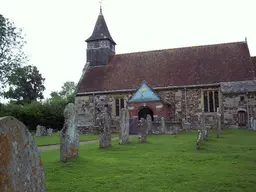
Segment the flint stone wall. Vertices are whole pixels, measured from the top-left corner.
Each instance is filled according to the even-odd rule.
[[[0,155],[0,192],[19,191],[32,191],[45,192],[45,177],[39,153],[37,147],[33,138],[29,131],[23,123],[12,117],[0,117],[0,144],[1,148]]]
[[[155,91],[165,100],[168,101],[171,105],[169,113],[170,115],[170,120],[174,122],[181,122],[186,116],[186,108],[187,110],[187,119],[191,124],[191,129],[197,129],[199,124],[198,119],[202,112],[202,108],[204,107],[203,96],[203,91],[208,90],[212,90],[219,91],[220,88],[223,89],[223,87],[216,86],[212,87],[192,88],[183,89],[179,89],[159,90]],[[220,92],[219,102],[222,115],[222,122],[225,127],[238,128],[237,109],[241,107],[246,109],[246,102],[240,102],[241,96],[244,96],[246,101],[246,94],[238,92],[234,93],[224,93]],[[84,127],[91,127],[87,124],[93,125],[93,109],[92,96],[80,96],[76,98],[76,102],[77,108],[81,110],[81,115],[79,116],[80,122],[79,126]],[[133,92],[127,92],[119,95],[113,94],[108,94],[110,99],[109,103],[113,108],[112,115],[113,125],[119,127],[117,122],[118,122],[120,117],[115,117],[115,97],[118,96],[118,98],[124,98],[126,102],[130,96]],[[256,92],[251,92],[253,93],[249,93],[249,116],[256,118]],[[208,128],[216,128],[216,112],[211,112],[209,113],[205,113],[205,123]],[[185,102],[185,101],[187,101],[187,108]],[[83,118],[85,114],[87,117]],[[234,90],[229,88],[228,90]],[[185,99],[185,94],[186,96],[187,99]]]
[[[222,119],[223,122],[225,127],[228,128],[238,128],[238,112],[239,110],[247,112],[246,113],[246,122],[248,122],[248,113],[249,115],[249,121],[251,118],[256,118],[256,93],[249,93],[248,95],[244,93],[232,94],[228,93],[230,94],[223,94],[223,110],[225,111],[224,116]],[[248,101],[248,108],[247,105],[247,99]]]

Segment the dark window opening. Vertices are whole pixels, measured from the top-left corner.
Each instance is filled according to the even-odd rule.
[[[216,112],[218,107],[219,109],[219,95],[218,91],[215,91],[214,94],[215,106],[215,110]]]
[[[119,99],[115,99],[115,106],[116,112],[116,116],[120,116],[120,113],[121,109],[125,108],[125,103],[123,98]]]
[[[124,99],[120,99],[120,102],[121,104],[120,105],[122,110],[124,107]]]
[[[205,91],[204,92],[204,111],[207,112],[208,112],[208,94],[207,93],[209,92]]]
[[[240,101],[243,102],[245,98],[243,97],[245,96],[240,96]]]
[[[120,115],[119,104],[119,99],[116,99],[115,102],[116,112],[116,116],[119,116]]]
[[[204,98],[204,112],[216,112],[218,107],[219,107],[219,92],[217,91],[204,91],[203,100]]]

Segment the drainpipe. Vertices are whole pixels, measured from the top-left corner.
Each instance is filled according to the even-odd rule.
[[[187,91],[186,87],[184,88],[185,94],[185,116],[187,122]]]
[[[247,118],[248,123],[247,121],[247,127],[250,128],[250,120],[249,107],[249,94],[247,91],[246,95],[247,93],[247,103],[246,101],[247,105],[247,116],[248,120]]]

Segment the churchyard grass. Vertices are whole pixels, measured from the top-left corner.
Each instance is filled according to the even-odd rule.
[[[112,147],[103,149],[98,149],[99,143],[88,144],[80,146],[79,157],[70,161],[65,164],[60,162],[59,157],[59,150],[41,151],[41,156],[45,173],[47,190],[49,192],[59,192],[71,191],[82,192],[91,191],[95,192],[99,191],[124,192],[142,191],[149,192],[171,191],[182,192],[211,192],[230,191],[234,192],[249,191],[256,192],[256,132],[245,130],[226,130],[221,132],[220,138],[216,138],[216,131],[209,131],[208,141],[201,143],[200,150],[196,150],[196,131],[188,132],[183,132],[178,135],[162,135],[148,136],[148,143],[138,144],[138,137],[131,138],[132,143],[125,145],[118,145],[118,141],[112,141]]]
[[[37,137],[39,136],[34,136],[37,146],[44,146],[49,145],[60,144],[60,137],[58,133],[55,133],[51,136],[43,136]],[[84,141],[95,140],[99,138],[99,135],[93,134],[88,134],[84,135],[80,135],[80,141]],[[118,137],[118,134],[113,132],[112,137]]]

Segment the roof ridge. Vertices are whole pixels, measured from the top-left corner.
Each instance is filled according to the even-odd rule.
[[[246,45],[246,42],[242,41],[237,41],[235,42],[220,43],[210,44],[200,45],[190,46],[186,46],[174,48],[170,48],[158,49],[145,51],[141,51],[131,52],[123,53],[115,54],[115,56],[124,55],[136,54],[141,53],[145,53],[154,52],[161,51],[170,50],[174,50],[188,48],[192,48],[207,47],[219,45],[235,44],[241,43],[245,43]]]

